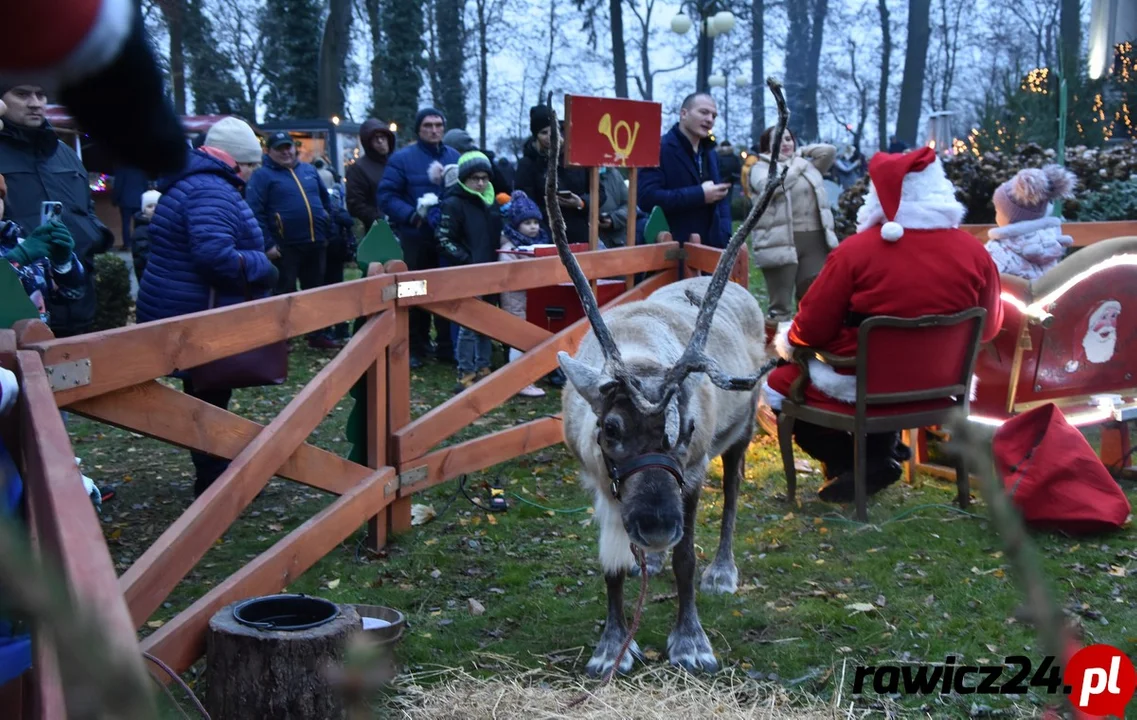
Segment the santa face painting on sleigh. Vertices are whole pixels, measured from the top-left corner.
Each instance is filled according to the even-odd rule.
[[[1075,352],[1079,346],[1082,352],[1078,353],[1065,364],[1066,371],[1070,373],[1076,372],[1083,367],[1084,362],[1099,364],[1105,363],[1112,359],[1116,350],[1118,321],[1121,311],[1121,303],[1113,298],[1099,304],[1086,318],[1083,323],[1085,329],[1079,337],[1075,337]]]

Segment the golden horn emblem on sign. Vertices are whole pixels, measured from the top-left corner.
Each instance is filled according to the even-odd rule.
[[[606,137],[609,141],[615,154],[615,159],[624,164],[632,152],[640,129],[640,123],[636,121],[633,129],[627,121],[620,120],[613,126],[610,113],[606,113],[601,117],[598,127],[598,132]],[[619,145],[622,132],[624,144]]]

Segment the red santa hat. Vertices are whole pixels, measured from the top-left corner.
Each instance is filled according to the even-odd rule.
[[[857,219],[859,233],[882,224],[880,234],[885,241],[894,242],[903,236],[905,229],[918,229],[923,230],[957,228],[962,221],[966,210],[955,197],[955,189],[933,150],[927,147],[901,154],[876,153],[868,164],[871,183],[863,205],[858,212]]]

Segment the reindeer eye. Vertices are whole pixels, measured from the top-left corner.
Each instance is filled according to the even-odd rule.
[[[616,441],[620,440],[622,435],[622,424],[618,417],[609,416],[604,419],[603,429],[605,437],[609,440]]]

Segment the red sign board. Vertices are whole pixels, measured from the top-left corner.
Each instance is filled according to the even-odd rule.
[[[656,167],[659,163],[662,114],[662,104],[647,101],[567,95],[565,99],[566,139],[565,158],[568,165],[590,167]]]

